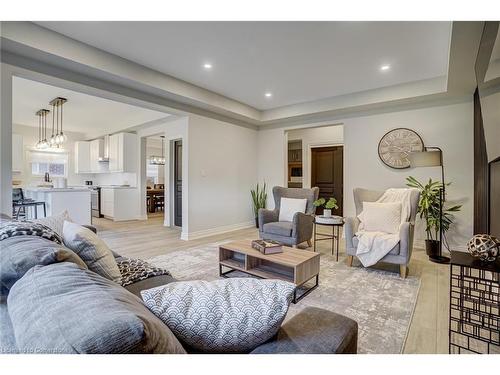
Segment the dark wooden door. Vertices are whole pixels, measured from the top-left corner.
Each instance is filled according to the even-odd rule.
[[[175,226],[182,227],[182,141],[175,141],[174,144],[174,207],[174,222]]]
[[[342,216],[343,214],[343,146],[336,146],[332,147],[327,147],[311,148],[311,154],[312,158],[311,163],[311,187],[319,187],[319,197],[323,197],[327,200],[331,197],[335,197],[337,200],[339,208],[335,210],[332,210],[332,214]],[[317,214],[322,214],[322,209],[318,209]]]

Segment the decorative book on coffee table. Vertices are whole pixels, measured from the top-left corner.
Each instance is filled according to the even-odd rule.
[[[276,241],[270,240],[253,240],[251,244],[252,244],[252,248],[253,248],[259,251],[264,255],[281,253],[283,252],[282,245],[281,243]]]

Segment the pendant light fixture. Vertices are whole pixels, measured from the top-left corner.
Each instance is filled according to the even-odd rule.
[[[165,164],[164,149],[164,136],[161,136],[161,144],[162,142],[161,151],[161,156],[156,156],[154,155],[150,156],[150,164],[153,165],[163,165]]]
[[[48,141],[47,140],[47,116],[50,111],[46,109],[41,109],[35,113],[38,118],[39,136],[39,138],[37,144],[36,143],[35,148],[40,149],[46,149],[50,147],[50,145]]]
[[[61,145],[67,141],[67,137],[63,131],[63,106],[67,101],[67,99],[60,97],[58,97],[49,102],[53,109],[52,113],[53,119],[52,117],[53,123],[53,133],[55,124],[55,134],[53,134],[50,140],[50,144],[57,147]]]

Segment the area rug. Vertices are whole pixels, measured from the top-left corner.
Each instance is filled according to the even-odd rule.
[[[402,353],[420,287],[420,279],[416,277],[401,279],[397,273],[359,267],[348,267],[342,257],[337,263],[334,257],[321,253],[319,287],[297,303],[291,305],[287,320],[308,306],[318,307],[348,316],[358,323],[358,353],[398,354]],[[178,280],[212,280],[219,279],[218,270],[218,245],[223,243],[215,243],[185,250],[181,250],[152,258],[147,261],[154,265],[167,269]],[[230,277],[248,277],[240,272],[233,272]]]

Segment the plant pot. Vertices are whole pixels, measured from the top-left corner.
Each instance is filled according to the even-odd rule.
[[[326,217],[330,217],[332,216],[332,212],[331,209],[324,209],[323,212],[323,216]]]
[[[430,257],[435,257],[439,255],[440,240],[425,240],[426,254]]]
[[[258,217],[255,217],[255,222],[256,228],[260,228],[259,227]]]

